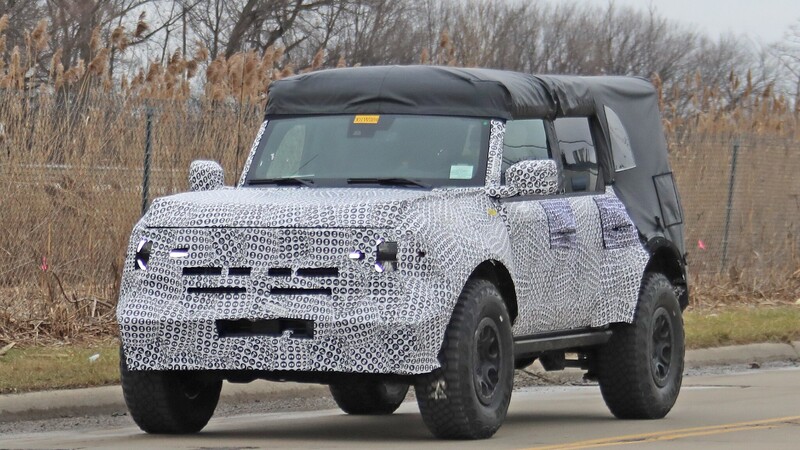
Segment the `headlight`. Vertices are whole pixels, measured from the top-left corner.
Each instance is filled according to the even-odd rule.
[[[149,263],[149,259],[151,255],[152,246],[152,242],[146,239],[142,239],[137,246],[135,257],[136,268],[142,270],[146,270]]]
[[[378,272],[382,272],[395,270],[397,265],[397,257],[398,247],[396,242],[380,242],[377,247],[375,269]]]

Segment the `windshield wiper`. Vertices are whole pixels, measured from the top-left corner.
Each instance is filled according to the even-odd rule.
[[[311,178],[291,177],[284,177],[282,178],[256,179],[248,180],[248,185],[260,185],[269,184],[282,185],[307,186],[311,186],[315,183]]]
[[[399,186],[414,186],[424,188],[431,188],[428,185],[412,179],[396,177],[389,177],[385,178],[349,178],[346,180],[348,184],[373,184]]]

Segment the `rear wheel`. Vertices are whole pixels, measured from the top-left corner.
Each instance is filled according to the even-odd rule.
[[[332,395],[337,404],[345,413],[355,415],[381,415],[392,414],[402,403],[405,398],[409,388],[408,383],[385,381],[371,381],[347,384],[333,384],[329,386]]]
[[[128,371],[125,358],[121,350],[120,358],[121,382],[125,401],[135,423],[145,432],[157,434],[185,434],[198,432],[207,424],[213,414],[220,396],[222,380],[205,380],[198,372],[184,371]]]
[[[681,310],[672,285],[664,275],[657,273],[647,273],[643,280],[637,311],[633,323],[620,325],[615,329],[611,338],[598,352],[597,375],[603,397],[612,414],[622,419],[662,419],[673,407],[680,390],[684,365],[684,331]]]
[[[418,377],[415,384],[415,391],[424,422],[433,434],[440,438],[463,439],[479,439],[491,437],[501,425],[506,415],[513,387],[514,364],[511,325],[505,305],[500,294],[494,284],[486,280],[474,279],[467,282],[453,312],[439,357],[441,367],[431,373]]]

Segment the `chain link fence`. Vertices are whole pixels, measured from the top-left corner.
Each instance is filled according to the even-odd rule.
[[[795,140],[767,138],[753,135],[747,136],[694,136],[679,143],[671,143],[671,162],[682,198],[691,273],[706,279],[716,276],[748,284],[756,291],[778,291],[800,266],[799,242],[800,222],[800,155]]]
[[[6,93],[0,100],[0,280],[0,333],[4,324],[46,327],[69,326],[60,333],[66,335],[87,324],[74,319],[101,320],[111,317],[118,292],[121,267],[130,231],[151,198],[188,190],[187,173],[190,162],[195,159],[219,160],[225,169],[228,184],[235,183],[263,114],[262,104],[239,107],[230,104],[151,102],[121,98],[61,99],[38,96],[36,101]],[[672,165],[682,200],[691,275],[700,283],[711,283],[722,278],[750,284],[756,289],[777,291],[800,266],[798,239],[800,228],[800,157],[796,141],[752,136],[694,136],[670,143]]]
[[[188,190],[188,168],[191,160],[205,158],[220,161],[226,170],[228,183],[233,182],[242,165],[263,115],[263,105],[240,107],[228,104],[159,102],[111,97],[72,99],[37,95],[35,99],[6,91],[0,98],[0,290],[0,334],[26,330],[41,331],[57,337],[79,334],[88,327],[111,324],[126,247],[131,229],[142,213],[143,204],[155,197]]]

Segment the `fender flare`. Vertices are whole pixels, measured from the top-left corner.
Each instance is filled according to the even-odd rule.
[[[680,305],[682,310],[688,306],[689,300],[689,289],[687,265],[685,257],[681,254],[679,250],[670,240],[659,236],[650,239],[644,246],[650,255],[650,258],[644,272],[658,272],[664,274],[676,288]]]

